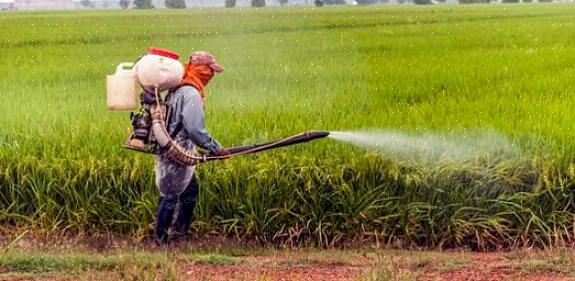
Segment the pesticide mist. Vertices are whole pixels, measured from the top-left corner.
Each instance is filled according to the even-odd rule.
[[[329,136],[330,138],[355,145],[363,148],[381,153],[388,157],[397,158],[405,158],[418,161],[427,162],[441,160],[445,160],[457,162],[465,162],[477,159],[509,159],[519,156],[519,150],[515,144],[510,141],[507,137],[492,130],[481,130],[450,132],[443,134],[409,134],[390,130],[380,131],[338,132],[331,132]]]

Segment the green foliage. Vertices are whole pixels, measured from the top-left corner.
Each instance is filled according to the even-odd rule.
[[[131,2],[130,0],[120,0],[120,7],[123,9],[127,9],[129,6]]]
[[[236,5],[237,0],[226,0],[225,3],[225,7],[235,7]]]
[[[134,0],[134,8],[137,9],[151,9],[155,7],[152,4],[151,0]]]
[[[89,8],[94,8],[94,7],[93,3],[89,0],[81,0],[80,2],[82,6]]]
[[[364,5],[375,4],[382,3],[382,1],[380,0],[357,0],[356,2],[360,5]]]
[[[185,0],[166,0],[165,3],[166,7],[168,8],[172,8],[181,9],[186,8],[186,5]]]
[[[113,72],[118,63],[135,59],[150,46],[167,47],[183,54],[199,49],[212,51],[227,70],[215,78],[207,89],[207,123],[212,135],[228,147],[277,138],[310,129],[335,130],[386,128],[404,132],[444,132],[456,128],[492,128],[513,139],[523,155],[517,159],[475,159],[459,164],[443,159],[430,165],[398,158],[390,154],[377,155],[328,140],[198,166],[201,191],[196,214],[195,231],[252,238],[280,244],[329,246],[342,245],[355,238],[403,245],[486,248],[522,245],[550,245],[573,242],[575,167],[574,114],[574,70],[575,7],[567,5],[511,5],[504,10],[497,6],[481,5],[460,7],[335,7],[331,9],[256,9],[121,11],[84,11],[80,13],[9,13],[0,15],[2,57],[0,86],[6,95],[0,109],[6,113],[0,122],[0,224],[48,230],[91,233],[110,232],[143,236],[151,233],[159,195],[154,185],[153,158],[120,148],[131,128],[127,114],[105,110],[105,75]],[[40,16],[46,24],[31,24]]]
[[[459,3],[462,4],[477,4],[490,3],[490,0],[459,0]]]
[[[264,0],[251,0],[251,6],[254,7],[265,7],[266,5],[266,1]]]

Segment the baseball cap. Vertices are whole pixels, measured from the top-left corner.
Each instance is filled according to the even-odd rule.
[[[220,73],[224,71],[224,69],[220,64],[216,62],[215,57],[211,54],[207,52],[203,51],[199,51],[191,54],[190,55],[190,63],[196,65],[205,65],[209,66],[212,70],[218,73]]]

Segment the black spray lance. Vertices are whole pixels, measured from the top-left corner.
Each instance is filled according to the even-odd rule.
[[[328,136],[330,132],[318,131],[310,131],[291,136],[278,140],[258,144],[228,148],[230,154],[225,156],[207,155],[198,155],[193,151],[182,147],[172,139],[166,128],[165,119],[165,107],[160,102],[160,97],[156,89],[156,104],[148,105],[148,111],[152,121],[143,122],[143,124],[150,124],[150,128],[144,130],[148,132],[142,140],[136,133],[132,133],[129,138],[124,147],[138,151],[159,154],[166,154],[175,161],[183,165],[195,165],[199,163],[214,160],[221,160],[236,156],[255,153],[268,150],[310,141]],[[143,129],[136,127],[137,122],[134,122],[134,132]]]
[[[257,144],[245,146],[233,147],[228,149],[230,154],[225,156],[205,155],[198,155],[190,150],[183,148],[171,138],[166,129],[164,107],[159,102],[159,96],[156,90],[157,104],[150,107],[150,111],[152,119],[151,132],[155,141],[158,145],[161,151],[177,162],[184,165],[194,165],[203,162],[214,160],[221,160],[240,155],[249,154],[296,144],[310,141],[328,136],[330,132],[318,131],[311,131],[298,134],[278,140]]]

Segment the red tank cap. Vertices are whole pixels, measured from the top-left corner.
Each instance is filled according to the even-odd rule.
[[[149,49],[148,47],[148,54],[155,55],[163,56],[166,57],[171,58],[176,60],[179,59],[180,55],[179,54],[169,50],[161,48],[150,47]]]

